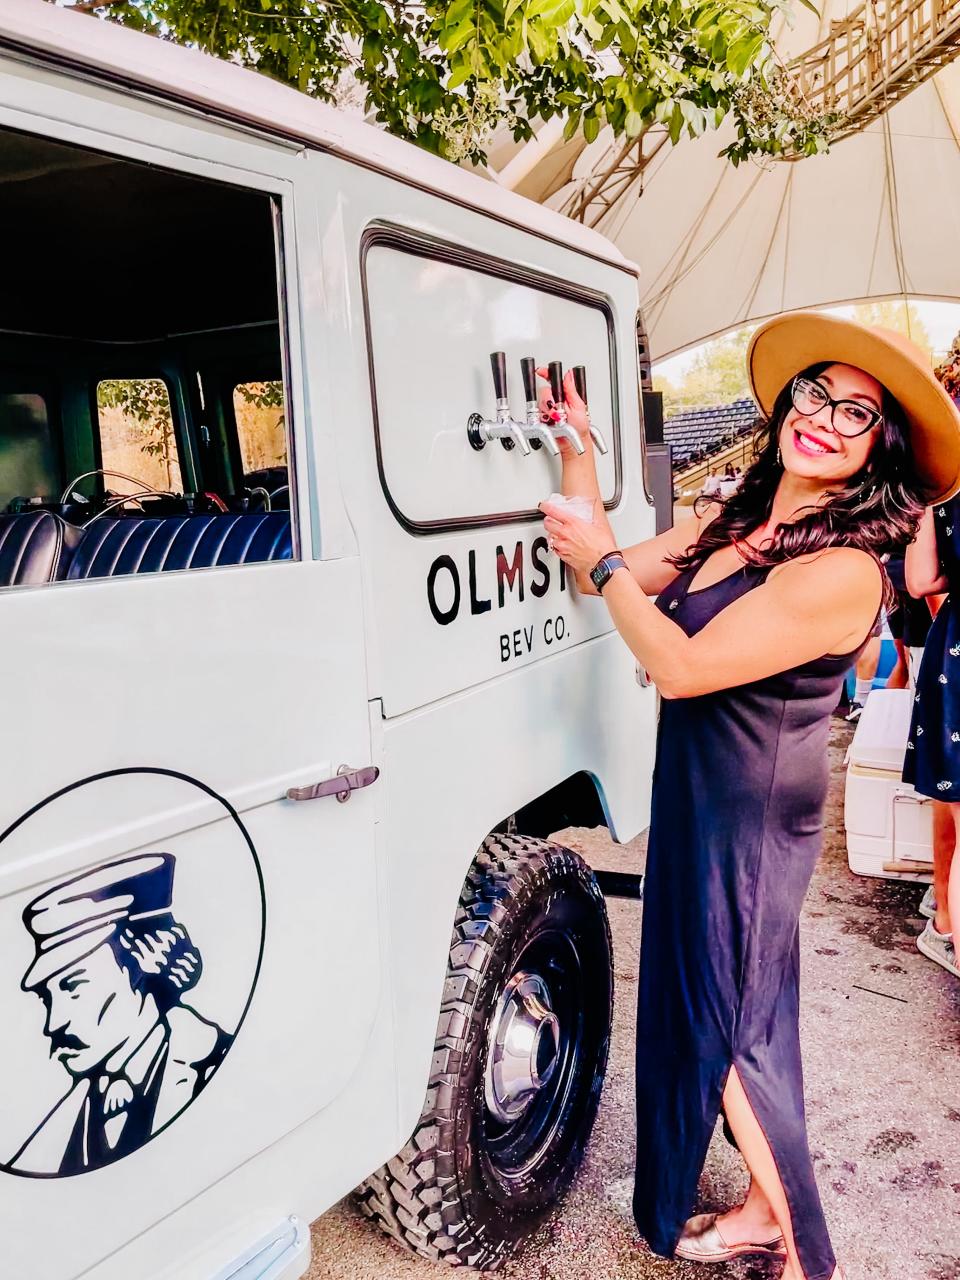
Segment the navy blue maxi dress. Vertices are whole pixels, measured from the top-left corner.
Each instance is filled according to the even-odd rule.
[[[920,794],[947,802],[960,802],[960,497],[933,508],[937,548],[941,566],[949,584],[949,597],[939,611],[928,632],[918,675],[913,712],[902,775]]]
[[[798,917],[821,846],[823,810],[828,782],[827,740],[830,714],[837,704],[842,680],[859,651],[829,656],[754,682],[701,696],[661,701],[644,898],[639,987],[636,1077],[637,1139],[634,1215],[640,1232],[656,1253],[672,1257],[684,1223],[693,1212],[700,1174],[720,1110],[727,1075],[733,1063],[772,1150],[789,1205],[795,1241],[807,1280],[828,1280],[836,1267],[817,1189],[806,1134],[799,1036]],[[770,569],[749,565],[702,589],[688,590],[696,569],[683,571],[657,599],[657,606],[692,636],[727,606],[762,583]]]

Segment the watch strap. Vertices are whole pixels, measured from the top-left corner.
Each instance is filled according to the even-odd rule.
[[[599,593],[602,594],[603,589],[616,570],[620,568],[628,568],[625,558],[618,549],[602,556],[595,566],[590,575]]]

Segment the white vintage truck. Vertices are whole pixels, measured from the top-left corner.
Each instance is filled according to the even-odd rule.
[[[571,825],[605,825],[622,842],[647,825],[656,703],[598,600],[579,598],[547,544],[536,504],[559,485],[555,441],[527,408],[521,360],[586,368],[604,503],[622,544],[655,532],[644,479],[633,268],[601,237],[253,73],[35,0],[4,0],[0,11],[0,623],[4,679],[0,787],[0,1192],[3,1276],[33,1280],[289,1280],[309,1266],[309,1222],[348,1192],[401,1243],[437,1260],[494,1268],[542,1221],[572,1180],[595,1115],[606,1059],[613,993],[604,895],[582,858],[545,838]]]

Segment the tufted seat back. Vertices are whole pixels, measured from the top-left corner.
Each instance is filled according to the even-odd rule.
[[[129,518],[96,520],[85,530],[79,547],[71,561],[67,575],[71,580],[289,559],[292,555],[291,520],[288,511],[274,511],[256,514],[184,516],[145,519]]]
[[[39,585],[63,578],[71,552],[81,536],[79,531],[51,512],[39,511],[0,515],[0,587]]]

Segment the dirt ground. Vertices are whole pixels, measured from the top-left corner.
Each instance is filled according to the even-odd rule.
[[[915,885],[857,878],[847,869],[842,815],[844,750],[853,733],[837,718],[831,730],[831,782],[824,853],[809,892],[802,924],[803,980],[802,1026],[810,1139],[826,1214],[848,1280],[960,1280],[960,984],[917,952],[914,942],[923,922],[915,911],[923,889]],[[507,1280],[684,1280],[724,1276],[737,1280],[766,1280],[779,1275],[780,1266],[751,1260],[712,1268],[653,1258],[637,1235],[630,1213],[634,1132],[632,1066],[641,903],[613,898],[608,903],[614,939],[617,992],[612,1052],[599,1115],[583,1167],[572,1190],[554,1218],[500,1274]],[[444,1268],[402,1251],[343,1200],[313,1225],[313,1261],[308,1280],[439,1280]],[[700,1209],[726,1207],[745,1189],[746,1179],[737,1156],[717,1131],[700,1184]],[[645,837],[618,847],[602,832],[571,830],[559,837],[599,868],[634,871],[643,864]]]

